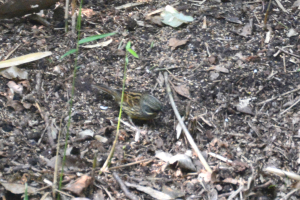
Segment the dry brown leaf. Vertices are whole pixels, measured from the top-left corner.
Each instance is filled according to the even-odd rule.
[[[17,79],[15,78],[22,79],[28,79],[28,72],[24,70],[20,69],[15,66],[13,66],[11,67],[3,69],[0,69],[0,74],[4,77],[8,79]]]
[[[20,104],[22,103],[16,100],[10,100],[12,101],[8,101],[6,104],[7,107],[11,107],[16,111],[22,111],[24,108],[22,104]]]
[[[25,109],[30,109],[32,105],[31,103],[23,102],[21,102]]]
[[[22,85],[19,85],[17,84],[13,81],[9,81],[7,84],[8,87],[16,93],[22,94],[23,90],[23,89]]]
[[[169,46],[171,46],[171,50],[175,50],[176,48],[176,47],[186,44],[188,40],[187,39],[181,40],[179,40],[175,38],[171,38],[169,41]]]
[[[33,53],[18,57],[3,61],[0,62],[0,68],[5,68],[13,66],[15,66],[30,62],[41,59],[48,56],[52,55],[52,52],[48,52],[43,52]]]
[[[227,178],[222,181],[222,182],[226,183],[230,183],[235,185],[239,183],[239,181],[235,179],[231,178]]]
[[[186,97],[186,98],[190,99],[189,87],[185,85],[182,85],[178,86],[174,86],[174,90],[179,94],[182,96]]]
[[[78,195],[81,195],[83,190],[87,188],[91,183],[92,178],[90,176],[84,175],[83,175],[74,182],[67,185],[64,189],[65,189],[74,193]]]
[[[239,35],[246,37],[251,35],[252,34],[253,24],[253,19],[250,19],[249,23],[247,24],[243,27],[237,28],[232,31]]]
[[[0,182],[4,188],[14,194],[21,194],[25,193],[25,189],[24,184],[10,183],[4,182]],[[35,194],[37,191],[37,189],[33,187],[29,186],[27,186],[27,192],[30,194]]]
[[[204,170],[201,170],[201,174],[200,172],[199,177],[203,178],[203,180],[207,183],[211,181],[212,173],[209,172]]]
[[[213,66],[207,69],[207,71],[214,70],[225,73],[229,73],[229,70],[224,67],[217,65],[218,66]]]
[[[211,56],[207,58],[208,62],[211,64],[215,64],[217,59],[216,58],[215,56]]]
[[[160,16],[152,16],[154,17],[149,17],[151,22],[154,24],[161,26],[162,26],[162,17]]]
[[[27,87],[28,92],[29,90],[30,92],[31,88],[30,84],[28,80],[23,80],[25,81],[21,81],[17,83],[22,84],[26,89]]]
[[[95,11],[94,13],[93,9],[88,9],[82,8],[82,14],[86,16],[87,18],[91,18],[94,14],[95,16]]]

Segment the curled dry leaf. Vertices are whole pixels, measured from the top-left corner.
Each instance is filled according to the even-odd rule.
[[[25,189],[24,184],[10,183],[4,182],[0,182],[4,188],[8,191],[9,191],[14,194],[23,194],[25,193]],[[29,186],[27,186],[27,193],[31,194],[35,194],[37,191],[37,189],[33,187]]]
[[[214,70],[225,73],[229,73],[229,70],[224,67],[223,67],[219,65],[215,66],[213,66],[207,69],[207,71]]]
[[[174,199],[173,197],[169,195],[159,191],[153,189],[149,187],[140,186],[140,185],[133,184],[126,182],[125,183],[126,186],[136,188],[136,189],[145,193],[149,195],[155,199],[166,199],[164,200],[170,199]]]
[[[246,37],[251,35],[252,34],[253,24],[253,19],[251,19],[248,24],[247,24],[243,27],[237,28],[231,31],[239,35]]]
[[[16,100],[11,100],[7,102],[6,105],[7,107],[11,107],[16,111],[22,111],[24,108],[21,102],[20,102]]]
[[[162,26],[162,17],[160,16],[155,16],[151,17],[153,16],[148,16],[148,18],[152,23],[157,25]]]
[[[169,5],[168,4],[165,8],[165,10],[161,13],[161,17],[164,19],[162,21],[163,23],[173,27],[177,27],[184,23],[192,22],[194,20],[193,17],[184,15],[183,13],[179,13],[175,8]]]
[[[181,40],[179,40],[175,38],[171,38],[169,41],[169,46],[171,46],[171,49],[174,50],[176,49],[176,47],[186,44],[186,43],[188,40],[187,39]]]
[[[178,86],[174,86],[174,90],[179,94],[189,99],[190,99],[189,87],[186,85],[182,85]]]
[[[65,189],[74,193],[78,195],[81,195],[83,190],[87,188],[91,183],[92,182],[92,178],[90,176],[84,175],[83,175],[74,182],[67,185],[64,189]]]
[[[87,18],[91,18],[94,14],[95,16],[95,11],[94,13],[93,9],[88,9],[82,8],[82,14],[86,16]]]
[[[16,93],[22,94],[23,90],[23,89],[22,85],[19,85],[17,84],[13,81],[9,81],[7,84],[8,87]]]
[[[243,113],[248,114],[254,115],[252,107],[249,105],[251,100],[253,99],[249,98],[247,99],[240,99],[238,105],[237,104],[237,109],[238,111]]]
[[[28,72],[24,70],[20,69],[15,66],[10,67],[5,69],[0,69],[0,74],[4,77],[8,79],[28,79]]]
[[[170,157],[169,163],[171,164],[175,164],[176,162],[177,166],[178,166],[182,169],[188,170],[191,171],[196,171],[196,168],[192,161],[190,157],[184,154],[178,154],[176,155],[171,158]]]
[[[181,189],[172,188],[165,185],[163,185],[162,190],[162,192],[171,196],[175,199],[182,197],[185,195],[185,192],[180,190]]]

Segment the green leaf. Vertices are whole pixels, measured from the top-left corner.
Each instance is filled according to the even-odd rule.
[[[155,47],[154,46],[154,42],[152,40],[150,47],[151,48]]]
[[[296,72],[300,72],[300,68],[296,70]]]
[[[28,189],[27,183],[25,183],[25,187],[24,200],[28,200],[28,196],[27,187]]]
[[[136,58],[140,58],[139,57],[135,51],[130,48],[126,50]]]
[[[126,47],[127,52],[129,48],[130,50],[131,44],[131,42],[129,41],[126,46]]]
[[[117,33],[114,32],[112,33],[103,34],[99,35],[96,35],[81,39],[78,43],[79,44],[81,44],[92,41],[103,38],[114,35],[115,34]]]
[[[69,55],[77,52],[77,49],[72,49],[67,52],[62,56],[61,57],[62,60],[64,57],[69,56]]]

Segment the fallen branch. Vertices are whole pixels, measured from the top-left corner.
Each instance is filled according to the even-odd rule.
[[[185,135],[189,142],[192,147],[197,154],[202,164],[205,168],[207,171],[211,173],[212,171],[211,169],[202,155],[196,144],[193,139],[186,127],[183,121],[182,120],[180,115],[177,109],[172,95],[170,85],[169,87],[168,77],[168,73],[166,72],[165,71],[164,75],[167,92],[168,96],[169,96],[170,102],[175,114],[177,119],[182,127],[183,131],[184,131]]]
[[[121,180],[116,172],[113,172],[113,176],[120,186],[127,198],[128,198],[132,200],[138,200],[139,198],[128,190],[123,181]]]

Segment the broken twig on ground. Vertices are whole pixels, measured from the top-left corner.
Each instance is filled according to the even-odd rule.
[[[193,139],[186,127],[180,116],[180,115],[177,109],[174,101],[173,98],[171,91],[171,89],[169,85],[168,78],[168,73],[166,72],[165,71],[164,75],[167,92],[168,96],[169,96],[170,102],[175,114],[177,119],[182,127],[183,130],[190,144],[194,150],[197,154],[202,164],[205,168],[207,171],[211,173],[212,171],[211,169],[202,155],[196,144]]]

